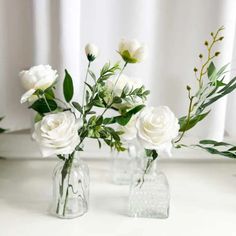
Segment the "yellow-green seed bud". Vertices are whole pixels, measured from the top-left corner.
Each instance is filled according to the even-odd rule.
[[[198,71],[196,67],[194,67],[194,72],[197,72]]]
[[[218,56],[220,53],[221,52],[215,52],[215,56]]]
[[[204,44],[206,46],[208,46],[208,41],[205,41]]]
[[[201,54],[199,54],[199,58],[203,58],[203,55]]]

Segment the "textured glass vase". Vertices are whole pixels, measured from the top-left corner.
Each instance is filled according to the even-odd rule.
[[[89,171],[87,165],[79,159],[76,153],[73,158],[62,161],[59,162],[54,169],[53,176],[53,200],[51,209],[51,213],[61,218],[74,218],[82,215],[86,213],[88,209],[89,191]]]
[[[112,152],[112,181],[114,184],[121,185],[129,185],[131,180],[132,173],[135,167],[135,162],[136,160],[135,155],[136,151],[135,147],[130,145],[128,148],[128,150],[124,152],[118,152],[114,150]]]
[[[169,208],[170,198],[169,187],[167,179],[164,173],[158,171],[157,164],[157,160],[152,162],[147,170],[144,168],[137,168],[133,175],[130,187],[129,204],[129,215],[133,217],[154,218],[168,218],[169,214]],[[146,162],[142,167],[146,166]]]

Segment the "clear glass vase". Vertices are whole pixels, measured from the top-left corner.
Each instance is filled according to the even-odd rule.
[[[84,214],[88,211],[89,189],[89,170],[87,165],[79,159],[77,153],[71,156],[72,157],[58,163],[54,169],[53,176],[53,199],[51,209],[51,213],[61,218],[74,218],[80,216]]]
[[[170,195],[168,181],[164,173],[158,171],[157,164],[157,160],[149,162],[149,167],[147,168],[148,161],[151,161],[146,157],[143,158],[144,163],[134,172],[131,183],[130,187],[129,202],[129,215],[133,217],[154,218],[168,218],[169,214]]]
[[[112,181],[114,184],[121,185],[129,185],[131,180],[132,173],[135,168],[135,163],[136,159],[135,158],[136,154],[136,150],[135,146],[131,145],[128,148],[128,150],[124,152],[118,152],[115,150],[112,151],[112,169],[111,167],[112,173]]]

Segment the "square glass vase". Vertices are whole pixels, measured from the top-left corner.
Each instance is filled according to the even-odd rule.
[[[151,163],[148,169],[139,168],[134,172],[130,186],[129,203],[129,214],[131,217],[154,218],[164,219],[169,217],[170,196],[168,180],[163,172],[158,171],[157,166],[156,160]]]

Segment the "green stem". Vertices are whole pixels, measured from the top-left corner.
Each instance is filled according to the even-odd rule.
[[[83,90],[82,101],[82,107],[84,113],[85,107],[84,109],[85,97],[86,85],[88,77],[89,70],[90,68],[91,63],[89,60],[88,66],[86,71],[86,75],[85,78]],[[82,115],[81,113],[80,118]]]
[[[199,79],[197,79],[199,83],[199,88],[201,89],[203,85],[203,80],[202,82],[203,75],[205,75],[207,71],[206,69],[205,71],[205,68],[208,64],[215,56],[216,55],[211,56],[211,51],[214,44],[218,41],[220,40],[218,39],[217,39],[219,32],[222,31],[223,28],[221,26],[221,28],[217,30],[216,34],[213,36],[213,40],[211,44],[210,45],[207,50],[208,50],[208,53],[206,62],[202,65],[199,76]]]
[[[50,112],[51,112],[51,108],[50,107],[44,94],[43,95],[43,99],[44,99],[47,106]]]
[[[176,140],[175,143],[178,143],[183,137],[185,133],[187,128],[190,121],[192,107],[193,97],[194,99],[193,95],[191,98],[190,96],[190,101],[188,110],[187,121],[185,127],[185,128],[182,133],[180,137],[178,137],[180,138]]]
[[[123,72],[128,63],[129,62],[125,62],[125,63],[118,76],[116,79],[113,89],[112,94],[113,96],[113,92],[119,80],[119,79]]]
[[[113,100],[114,90],[119,80],[119,79],[128,63],[129,62],[125,62],[124,66],[123,67],[120,71],[120,72],[117,77],[114,85],[112,89],[111,95],[111,99]],[[112,106],[113,102],[112,100],[111,102],[109,101],[108,100],[107,105],[108,105],[102,114],[102,115]]]
[[[69,189],[69,185],[71,170],[72,165],[74,158],[74,151],[70,156],[69,154],[68,160],[66,160],[63,168],[63,170],[65,166],[66,175],[64,176],[62,173],[62,187],[64,187],[64,181],[67,175],[68,175],[68,182],[66,192],[65,200],[63,208],[63,216],[65,216],[67,203],[68,201]],[[63,194],[64,190],[63,192],[62,190],[62,196]]]

